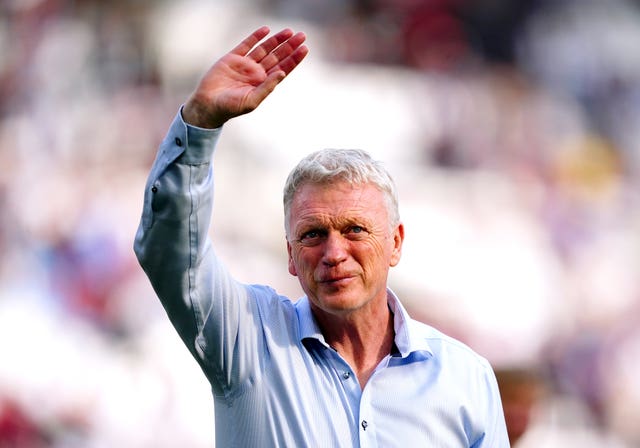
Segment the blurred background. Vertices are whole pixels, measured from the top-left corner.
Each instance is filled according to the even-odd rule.
[[[287,273],[280,193],[287,173],[303,154],[325,147],[359,147],[384,160],[398,183],[406,238],[402,263],[392,271],[391,285],[414,316],[465,342],[491,361],[499,378],[512,444],[517,447],[639,447],[640,439],[640,2],[627,0],[198,0],[180,1],[122,0],[2,0],[0,7],[0,447],[211,447],[214,439],[213,407],[207,382],[169,324],[131,249],[140,214],[145,180],[156,149],[182,102],[211,63],[260,25],[306,31],[311,54],[257,111],[227,124],[217,151],[216,211],[211,232],[219,253],[240,280],[269,284],[294,299],[301,294],[296,280]]]

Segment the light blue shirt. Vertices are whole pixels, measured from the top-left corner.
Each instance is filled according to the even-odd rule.
[[[213,199],[212,155],[220,130],[204,130],[186,125],[178,114],[160,148],[146,187],[143,213],[135,244],[136,254],[178,333],[200,365],[212,387],[215,409],[216,447],[381,447],[470,447],[503,448],[509,446],[500,398],[494,373],[487,361],[463,344],[428,326],[411,319],[393,292],[388,290],[388,304],[394,315],[396,351],[383,359],[362,390],[354,372],[341,356],[327,344],[313,315],[306,296],[294,302],[265,286],[241,284],[232,278],[215,256],[208,235]]]

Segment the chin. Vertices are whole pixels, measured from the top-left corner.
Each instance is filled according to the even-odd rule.
[[[339,293],[325,294],[318,294],[314,301],[316,306],[322,310],[334,314],[339,314],[346,313],[357,310],[366,304],[368,302],[362,300],[364,294],[360,294],[353,292],[337,292]]]

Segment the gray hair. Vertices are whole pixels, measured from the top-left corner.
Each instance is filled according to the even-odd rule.
[[[345,181],[353,185],[372,184],[384,193],[389,217],[389,224],[391,228],[395,227],[400,221],[397,190],[394,181],[381,162],[374,159],[365,151],[357,149],[324,149],[310,154],[304,158],[296,165],[287,178],[284,189],[283,199],[285,219],[285,227],[288,235],[289,229],[290,208],[296,191],[304,184],[314,184],[325,185],[337,181]]]

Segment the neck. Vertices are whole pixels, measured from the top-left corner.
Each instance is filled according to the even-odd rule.
[[[381,360],[391,353],[395,335],[393,321],[393,315],[385,303],[384,307],[379,307],[376,313],[367,312],[365,316],[360,316],[355,312],[347,316],[338,317],[334,315],[328,316],[324,313],[315,313],[322,330],[326,341],[332,347],[347,361],[357,376],[362,389]]]

